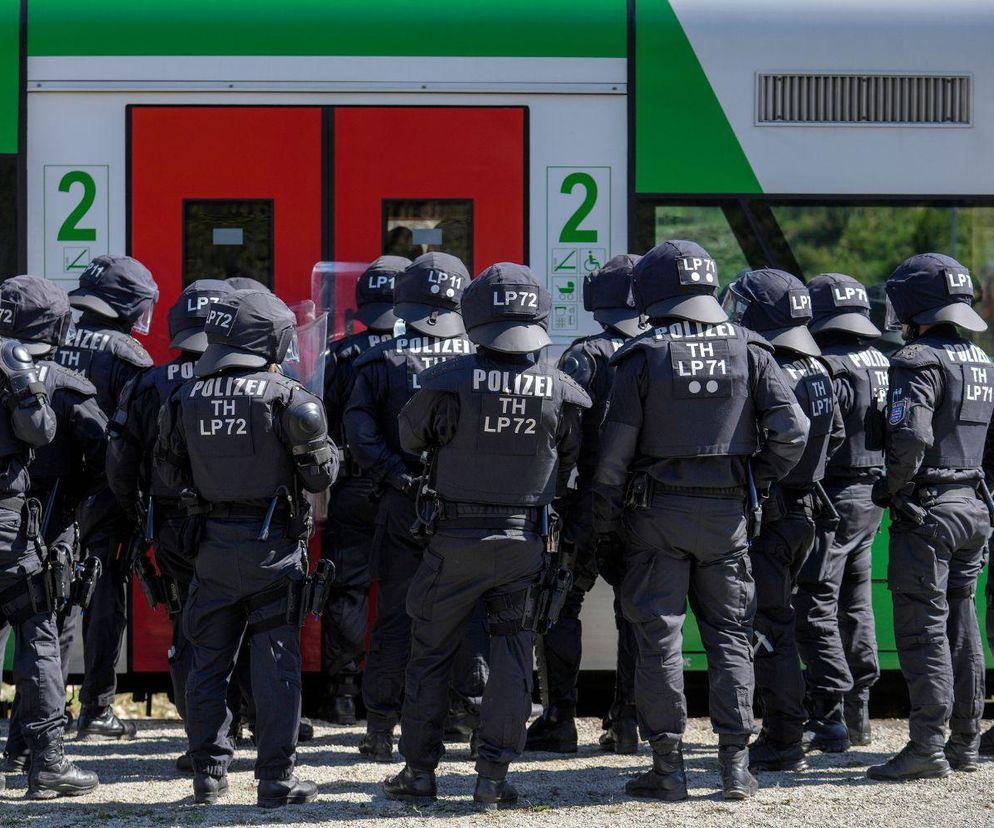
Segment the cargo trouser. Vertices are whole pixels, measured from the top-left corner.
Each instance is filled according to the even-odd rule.
[[[879,670],[871,596],[871,548],[882,518],[882,509],[874,505],[870,497],[873,479],[868,478],[827,484],[825,489],[839,514],[838,525],[820,518],[816,522],[815,544],[799,575],[795,602],[798,650],[806,666],[805,678],[808,694],[838,697],[849,695],[864,699],[879,676]]]
[[[389,488],[380,503],[377,520],[377,535],[374,539],[371,570],[378,582],[376,617],[371,633],[363,680],[363,700],[367,710],[367,729],[371,732],[391,732],[399,720],[404,696],[404,677],[411,651],[411,622],[407,608],[408,591],[422,558],[425,542],[415,538],[410,530],[416,518],[413,498]],[[468,624],[460,630],[459,641],[468,650],[458,655],[462,666],[459,675],[453,675],[454,688],[463,700],[483,696],[482,682],[486,681],[485,631],[474,624]]]
[[[793,594],[797,579],[814,543],[813,498],[810,494],[801,495],[775,488],[770,499],[777,498],[776,505],[765,506],[761,535],[752,542],[749,555],[755,580],[757,609],[754,624],[755,678],[763,709],[763,731],[775,742],[795,743],[801,740],[807,713],[804,703],[805,688],[797,646]]]
[[[987,509],[968,486],[950,487],[926,487],[940,492],[934,499],[924,501],[929,518],[919,527],[892,511],[888,581],[894,603],[894,627],[901,670],[908,685],[911,704],[909,723],[911,740],[922,745],[943,746],[947,724],[954,733],[978,734],[984,699],[984,656],[975,604],[976,582],[985,562],[986,544],[991,531]]]
[[[159,507],[160,516],[157,522],[154,552],[156,562],[163,575],[175,581],[182,601],[185,606],[194,574],[193,562],[181,543],[181,533],[185,518],[184,513]],[[192,662],[192,651],[184,631],[182,611],[169,617],[172,628],[172,636],[168,659],[174,702],[181,719],[186,718],[186,685]]]
[[[84,647],[84,677],[80,692],[80,702],[85,707],[104,708],[113,705],[117,685],[116,666],[127,624],[127,589],[129,582],[128,574],[123,572],[120,558],[129,539],[119,538],[95,542],[87,548],[87,553],[101,559],[102,573],[97,581],[89,610],[81,617]]]
[[[635,682],[637,710],[643,734],[657,754],[669,753],[680,743],[686,726],[687,714],[683,674],[682,633],[688,597],[696,617],[707,656],[710,691],[709,704],[712,724],[721,744],[745,744],[753,729],[752,701],[754,684],[751,637],[755,602],[754,582],[747,553],[747,534],[744,504],[742,496],[715,497],[657,491],[647,509],[626,510],[623,519],[625,562],[621,591],[623,612],[634,629],[639,651]]]
[[[186,728],[195,769],[218,778],[226,773],[234,751],[229,736],[231,713],[226,703],[228,686],[243,637],[248,636],[251,654],[251,686],[256,705],[256,779],[284,780],[292,776],[301,710],[300,627],[286,621],[287,583],[304,577],[300,542],[287,537],[282,527],[273,527],[269,541],[258,541],[260,520],[206,520],[195,564],[195,574],[182,620],[192,652],[192,667],[187,681]]]
[[[323,556],[333,560],[336,574],[322,621],[322,672],[326,685],[325,690],[329,696],[359,696],[359,664],[364,654],[369,611],[368,596],[371,584],[369,560],[377,508],[370,498],[374,486],[366,477],[344,477],[331,490],[328,508],[329,512],[322,539]]]
[[[412,653],[407,669],[400,750],[409,765],[418,770],[433,771],[444,753],[443,736],[451,671],[467,624],[482,599],[486,604],[490,640],[489,651],[490,677],[483,692],[477,772],[491,779],[504,779],[509,764],[520,756],[525,743],[525,725],[531,709],[533,633],[520,629],[528,588],[539,580],[544,562],[544,541],[534,533],[516,530],[440,529],[434,536],[413,579],[406,603],[412,620]]]
[[[56,614],[53,610],[34,614],[21,622],[13,623],[15,646],[13,677],[17,695],[20,736],[28,749],[40,751],[64,732],[65,687],[62,675]],[[38,572],[43,565],[33,542],[29,542],[23,532],[21,514],[5,508],[0,508],[0,593],[23,584],[24,576]],[[9,620],[0,613],[0,624],[7,625]]]

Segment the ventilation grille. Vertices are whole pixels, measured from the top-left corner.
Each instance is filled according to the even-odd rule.
[[[971,78],[967,75],[945,76],[896,75],[797,74],[759,74],[757,93],[757,124],[933,125],[969,125],[971,121]]]

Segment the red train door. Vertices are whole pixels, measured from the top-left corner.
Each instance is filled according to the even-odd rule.
[[[129,107],[129,252],[149,266],[160,286],[160,301],[147,346],[158,363],[170,358],[166,314],[184,285],[195,279],[245,273],[271,286],[288,304],[309,297],[311,266],[320,259],[366,262],[386,251],[412,256],[435,248],[459,255],[473,274],[497,260],[527,260],[527,110],[522,107],[403,107],[137,106]],[[134,594],[129,668],[137,672],[164,672],[171,633],[164,612],[150,613],[142,596]],[[320,669],[320,645],[317,624],[309,622],[303,637],[304,670]]]

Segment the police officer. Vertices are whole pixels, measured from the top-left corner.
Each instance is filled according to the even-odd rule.
[[[366,657],[362,691],[367,713],[367,733],[358,750],[379,762],[391,761],[393,730],[400,716],[404,685],[404,672],[411,649],[411,627],[405,603],[409,585],[420,562],[425,543],[410,532],[416,518],[414,494],[421,464],[418,454],[405,451],[399,442],[397,418],[402,407],[420,386],[419,376],[426,368],[474,351],[461,317],[461,296],[471,279],[462,262],[448,253],[424,253],[394,279],[394,312],[405,324],[407,333],[367,350],[354,361],[355,385],[343,418],[349,454],[382,492],[371,556],[371,576],[378,580],[376,616]],[[479,678],[479,674],[457,677],[465,681]],[[479,650],[482,644],[474,639],[473,646]]]
[[[845,428],[827,367],[817,359],[821,352],[806,326],[812,316],[810,293],[797,278],[780,270],[766,269],[744,273],[726,289],[724,304],[732,320],[764,336],[774,346],[776,362],[783,368],[810,426],[805,451],[795,466],[771,488],[764,505],[761,532],[749,547],[756,588],[754,667],[763,707],[763,729],[750,749],[750,769],[758,771],[800,770],[806,767],[802,738],[807,712],[804,705],[805,687],[796,643],[795,616],[792,595],[800,571],[811,550],[815,536],[814,516],[832,510],[818,495],[827,460],[845,439]]]
[[[928,253],[910,257],[895,270],[886,283],[888,298],[907,345],[891,357],[885,476],[873,485],[874,503],[891,509],[888,584],[893,597],[896,646],[911,700],[909,743],[886,763],[868,769],[870,778],[891,781],[948,776],[951,770],[977,770],[980,720],[984,701],[984,660],[975,605],[976,582],[983,565],[992,519],[979,495],[985,439],[994,406],[994,368],[988,355],[962,335],[958,328],[980,333],[988,326],[973,309],[973,284],[968,270],[950,256]]]
[[[180,614],[193,577],[193,563],[179,541],[185,514],[179,503],[181,492],[166,485],[154,465],[153,451],[159,428],[158,419],[160,408],[174,390],[194,376],[194,364],[208,346],[204,326],[210,307],[234,291],[225,281],[204,279],[193,282],[184,289],[167,315],[172,348],[180,351],[176,358],[137,376],[125,387],[112,423],[107,460],[108,483],[123,510],[131,516],[137,532],[147,541],[155,539],[155,562],[161,571],[173,633],[168,657],[174,700],[181,718],[186,718],[186,677],[190,668],[191,649],[183,632]],[[178,770],[192,771],[192,761],[186,752],[177,761]]]
[[[550,343],[546,330],[552,300],[527,267],[503,262],[489,267],[465,290],[463,312],[469,336],[480,350],[436,367],[421,376],[421,389],[400,412],[401,445],[412,455],[427,449],[435,452],[430,483],[437,494],[434,519],[423,514],[432,537],[406,597],[414,638],[407,673],[400,748],[407,766],[383,785],[387,797],[412,801],[430,800],[436,797],[435,769],[444,751],[442,725],[446,708],[449,675],[464,626],[482,597],[487,605],[492,672],[483,697],[474,802],[481,808],[514,804],[518,795],[506,778],[509,763],[521,754],[530,707],[533,633],[522,626],[528,603],[543,572],[543,530],[555,493],[563,492],[576,460],[580,439],[579,410],[590,406],[589,396],[567,375],[529,357]]]
[[[621,754],[636,753],[638,742],[634,689],[637,648],[633,630],[621,613],[619,556],[602,551],[600,567],[593,542],[590,489],[598,455],[599,430],[605,412],[615,370],[608,361],[626,341],[647,329],[633,296],[632,271],[640,257],[625,253],[611,258],[604,267],[585,277],[583,285],[583,305],[603,327],[602,332],[576,340],[562,356],[558,367],[574,379],[592,398],[592,408],[583,415],[582,446],[578,456],[576,490],[569,495],[570,506],[559,505],[565,520],[564,541],[573,544],[577,554],[573,569],[574,582],[556,626],[537,641],[539,676],[545,710],[529,727],[525,749],[569,753],[577,752],[575,713],[582,647],[580,614],[585,594],[593,587],[600,573],[615,591],[615,622],[618,630],[617,663],[614,698],[600,741],[601,748]]]
[[[5,280],[0,287],[0,334],[19,341],[36,362],[38,377],[45,387],[57,424],[56,435],[52,442],[37,448],[29,465],[30,487],[28,495],[42,505],[41,525],[42,539],[50,552],[58,555],[63,566],[74,569],[79,552],[75,510],[93,476],[100,477],[104,465],[107,421],[96,402],[96,388],[82,376],[59,366],[50,359],[71,325],[71,311],[65,291],[47,279],[33,276],[18,276]],[[30,750],[20,724],[23,699],[19,694],[15,699],[5,751],[5,770],[23,773],[30,757]],[[68,679],[68,650],[78,615],[68,601],[58,608],[57,623],[59,631],[62,692]]]
[[[65,293],[45,279],[25,276],[5,280],[0,295],[0,362],[2,415],[0,419],[0,451],[3,486],[0,495],[0,623],[13,625],[15,640],[13,673],[17,696],[8,750],[24,769],[30,765],[27,797],[38,799],[84,794],[99,784],[95,773],[79,769],[65,757],[63,746],[65,718],[65,683],[60,663],[58,616],[67,583],[64,574],[73,563],[67,546],[65,514],[52,515],[48,534],[61,544],[49,551],[41,534],[43,517],[41,501],[27,495],[33,491],[29,471],[34,450],[67,450],[74,436],[65,418],[68,412],[78,409],[90,425],[79,424],[82,444],[92,457],[101,458],[105,421],[86,406],[89,384],[49,363],[39,368],[33,364],[30,352],[51,353],[68,323],[70,313]],[[39,456],[42,471],[50,471],[57,463],[51,451]],[[59,448],[51,445],[60,426],[68,428]],[[8,337],[15,334],[34,341],[28,346]],[[29,749],[30,756],[23,756],[22,745]],[[54,376],[41,380],[41,371]]]
[[[55,354],[57,363],[82,374],[96,387],[98,404],[108,419],[114,415],[120,394],[129,381],[153,364],[145,349],[131,335],[132,330],[147,335],[159,291],[149,270],[132,257],[107,255],[95,258],[81,275],[79,288],[69,293],[70,306],[83,311],[78,323]],[[128,575],[120,565],[118,550],[126,547],[131,533],[130,520],[117,504],[102,475],[94,471],[89,494],[77,512],[83,549],[100,560],[103,568],[89,610],[83,618],[85,676],[80,692],[81,709],[77,732],[78,738],[93,736],[130,739],[136,735],[136,724],[119,720],[111,709],[116,689],[115,667],[126,627],[126,591]]]
[[[847,749],[850,744],[870,744],[869,693],[879,674],[871,595],[871,547],[883,513],[869,498],[873,482],[883,475],[883,436],[889,359],[872,344],[882,333],[870,321],[870,304],[866,289],[853,277],[829,272],[809,281],[813,318],[809,326],[822,353],[822,361],[829,370],[846,431],[845,443],[829,458],[823,483],[838,515],[837,521],[821,515],[816,523],[816,542],[799,575],[795,602],[798,648],[806,667],[805,675],[810,717],[804,729],[804,748],[835,752]]]
[[[372,480],[351,460],[347,448],[336,485],[331,490],[322,546],[325,554],[335,563],[336,578],[322,622],[322,672],[326,683],[321,718],[343,726],[356,723],[355,698],[359,693],[359,663],[363,654],[368,623],[369,555],[376,515]],[[354,383],[353,361],[372,347],[391,338],[397,318],[393,311],[394,278],[412,263],[407,258],[382,255],[361,274],[355,286],[356,318],[365,329],[331,342],[326,360],[324,399],[328,415],[329,430],[338,445],[345,446],[342,418]]]
[[[653,767],[625,785],[631,795],[673,801],[688,797],[681,742],[686,723],[681,651],[683,622],[688,598],[695,613],[708,656],[712,724],[719,737],[719,765],[724,799],[745,799],[758,788],[748,769],[748,738],[752,731],[753,678],[750,635],[755,591],[748,556],[746,507],[750,456],[755,485],[763,489],[786,474],[802,454],[808,424],[766,342],[728,319],[715,298],[718,282],[715,263],[704,249],[692,242],[679,240],[658,244],[634,266],[634,294],[640,310],[651,319],[653,329],[629,341],[611,360],[616,372],[603,429],[594,484],[594,529],[609,548],[623,547],[622,609],[635,631],[640,654],[636,670],[636,699],[641,724],[653,750]]]
[[[194,802],[211,803],[227,790],[227,770],[234,752],[227,731],[232,716],[225,703],[228,683],[243,635],[251,640],[251,687],[258,707],[256,721],[258,804],[266,808],[314,800],[317,786],[293,776],[301,698],[300,659],[301,587],[305,574],[303,551],[311,518],[302,491],[321,492],[333,482],[337,471],[337,450],[328,436],[322,403],[299,384],[276,371],[294,339],[295,315],[268,291],[237,291],[210,306],[205,326],[208,348],[195,366],[196,377],[175,390],[161,412],[161,429],[156,455],[163,481],[170,491],[183,491],[189,517],[183,540],[195,549],[194,575],[181,622],[194,655],[187,683],[186,727],[194,766]]]

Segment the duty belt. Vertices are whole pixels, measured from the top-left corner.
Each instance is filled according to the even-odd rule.
[[[23,509],[26,501],[25,495],[17,495],[0,498],[0,509],[5,509],[9,511],[20,513]]]
[[[930,501],[934,501],[947,494],[962,494],[966,496],[976,496],[979,482],[959,482],[961,483],[936,484],[916,483],[913,496],[925,505]]]
[[[745,496],[747,490],[742,486],[736,486],[719,488],[703,487],[689,487],[672,485],[653,480],[653,493],[657,496],[662,492],[688,496],[711,497],[730,497],[741,498]]]
[[[501,506],[441,501],[441,507],[437,519],[438,526],[448,528],[486,529],[513,528],[536,532],[540,528],[542,508],[525,506]]]

